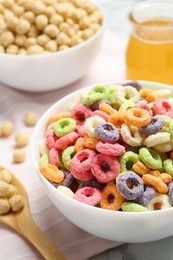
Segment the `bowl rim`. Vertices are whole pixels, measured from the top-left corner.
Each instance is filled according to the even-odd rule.
[[[103,21],[99,30],[92,36],[88,39],[81,43],[70,48],[66,50],[53,52],[51,53],[42,54],[38,55],[34,54],[28,55],[17,55],[5,53],[0,53],[0,58],[3,57],[14,59],[32,59],[36,59],[40,58],[41,59],[45,57],[51,56],[58,57],[63,55],[67,53],[67,54],[71,52],[79,49],[92,42],[104,32],[106,27],[107,21],[107,16],[105,10],[98,4],[90,0],[87,0],[87,1],[92,3],[102,12],[103,16]]]
[[[39,132],[40,125],[44,124],[45,120],[47,119],[47,115],[60,103],[62,103],[67,99],[69,99],[75,95],[80,94],[80,97],[83,91],[86,91],[91,89],[95,86],[100,85],[104,86],[111,85],[121,85],[129,82],[132,80],[114,80],[116,81],[111,81],[96,83],[79,89],[70,93],[59,100],[57,101],[46,110],[42,115],[38,121],[34,129],[31,140],[31,148],[30,146],[31,152],[32,162],[33,162],[36,172],[37,175],[43,184],[43,188],[45,189],[44,185],[49,187],[49,189],[53,192],[55,192],[64,199],[70,202],[73,201],[74,205],[75,205],[81,208],[87,209],[94,211],[96,215],[98,211],[103,213],[101,214],[107,214],[111,216],[115,215],[115,218],[118,213],[118,216],[124,216],[128,215],[128,217],[133,218],[134,216],[138,216],[139,213],[141,217],[144,216],[161,215],[165,215],[165,213],[172,212],[173,214],[173,207],[161,210],[150,211],[144,212],[131,212],[117,211],[104,209],[102,208],[89,205],[76,200],[65,194],[57,189],[40,173],[39,169],[39,165],[35,155],[36,155],[35,148],[35,142],[37,134],[38,130]],[[158,89],[160,89],[165,88],[171,90],[173,96],[173,87],[170,85],[158,82],[147,81],[143,80],[137,80],[141,85],[145,85],[145,83],[148,87],[150,86],[155,88],[157,85]],[[48,196],[47,192],[46,190],[46,193]]]

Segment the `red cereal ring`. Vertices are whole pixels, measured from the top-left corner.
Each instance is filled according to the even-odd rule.
[[[173,105],[171,104],[166,100],[159,98],[161,99],[156,100],[153,104],[153,110],[155,114],[165,115],[170,117],[173,118]]]
[[[151,119],[151,117],[149,113],[146,109],[136,108],[131,108],[127,110],[126,113],[124,120],[128,125],[133,125],[138,127],[142,127],[148,125]]]
[[[69,146],[73,145],[73,143],[74,145],[76,141],[79,136],[76,132],[72,132],[58,139],[55,144],[55,148],[59,150],[63,150]]]
[[[141,108],[147,110],[149,112],[150,116],[153,116],[153,111],[152,111],[147,103],[142,102],[135,105],[136,108]]]
[[[98,182],[102,183],[106,183],[111,181],[115,179],[116,177],[120,172],[120,164],[116,158],[115,156],[99,154],[97,155],[96,155],[93,163],[92,166],[91,170],[93,174],[96,178]]]
[[[89,117],[91,116],[92,112],[92,110],[88,107],[84,105],[80,104],[80,105],[75,106],[74,110],[73,108],[72,116],[76,121],[77,124],[80,125],[84,124],[85,120]]]
[[[79,170],[75,168],[71,167],[70,171],[74,178],[76,178],[78,180],[88,181],[93,179],[94,177],[91,171],[91,170],[86,171],[82,170]]]
[[[94,159],[97,154],[94,150],[90,149],[86,149],[82,150],[76,153],[72,159],[70,164],[71,166],[71,168],[69,169],[74,170],[72,169],[79,171],[88,171],[90,170],[93,163]]]
[[[101,198],[101,193],[99,189],[90,187],[84,187],[82,188],[77,190],[76,193],[75,193],[73,198],[81,202],[92,206],[96,206],[99,202]]]
[[[121,145],[118,143],[110,144],[112,143],[107,143],[100,141],[96,144],[96,150],[101,153],[103,154],[116,156],[120,156],[126,152],[125,147]]]
[[[100,203],[101,208],[102,208],[110,210],[116,210],[118,211],[123,203],[125,199],[124,198],[119,192],[117,189],[116,185],[112,183],[108,183],[102,191]]]
[[[52,147],[55,147],[55,144],[58,139],[58,138],[55,134],[53,129],[48,130],[46,133],[46,137],[45,135],[46,139],[46,142],[50,150]]]
[[[60,165],[59,154],[58,150],[53,147],[52,147],[49,152],[49,156],[50,164],[57,166],[59,168]]]
[[[86,134],[84,127],[84,125],[77,125],[76,127],[76,131],[80,137],[84,137]]]
[[[109,117],[109,115],[103,111],[99,110],[95,110],[92,114],[91,116],[98,116],[102,117],[105,121],[108,121]]]

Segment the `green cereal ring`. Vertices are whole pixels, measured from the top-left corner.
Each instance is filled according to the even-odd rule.
[[[166,172],[172,176],[173,178],[173,161],[170,159],[165,159],[167,160],[163,161],[163,166]]]
[[[84,96],[83,103],[85,105],[91,105],[91,104],[100,100],[109,100],[110,96],[110,89],[108,87],[104,86],[95,86],[89,93],[85,98]]]
[[[125,111],[129,109],[130,108],[134,107],[135,105],[135,103],[131,101],[127,101],[120,106],[119,111]]]
[[[70,146],[66,148],[62,153],[62,161],[64,165],[64,167],[68,170],[70,170],[70,162],[73,157],[75,154],[76,153],[75,146]]]
[[[49,163],[49,158],[47,154],[43,154],[40,159],[39,163],[40,165],[45,163]]]
[[[70,118],[65,118],[58,120],[55,125],[54,127],[54,131],[56,135],[56,136],[61,137],[62,137],[68,134],[69,133],[74,131],[76,127],[76,121],[74,119]]]
[[[161,169],[162,167],[162,161],[160,155],[153,150],[148,148],[142,147],[141,149],[140,147],[139,153],[139,157],[145,165],[149,168],[153,169],[153,170],[157,169]]]
[[[169,126],[168,131],[170,134],[172,138],[173,136],[173,120],[171,120]]]
[[[133,171],[132,166],[132,165],[138,161],[139,161],[139,157],[138,154],[135,153],[131,151],[129,151],[127,152],[121,156],[120,161],[120,168],[121,173],[124,172],[129,171]]]
[[[139,204],[131,202],[124,202],[121,207],[122,207],[122,211],[129,212],[147,212],[148,210],[147,208]]]

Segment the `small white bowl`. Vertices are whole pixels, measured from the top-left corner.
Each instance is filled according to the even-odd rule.
[[[173,208],[158,211],[140,212],[126,212],[107,210],[87,205],[73,199],[64,194],[51,185],[40,172],[38,163],[40,158],[39,153],[39,142],[44,137],[45,133],[47,119],[53,114],[67,110],[73,105],[75,101],[77,102],[84,91],[92,88],[93,86],[87,87],[89,88],[79,90],[70,94],[57,102],[46,111],[37,124],[33,133],[31,146],[33,161],[37,174],[41,181],[42,185],[52,202],[65,217],[77,226],[86,231],[98,237],[114,241],[131,242],[129,243],[147,242],[161,239],[173,235]],[[167,85],[156,83],[143,81],[139,81],[142,86],[155,90],[161,89],[165,88],[171,90],[173,95],[173,88]],[[102,83],[102,85],[118,84],[122,84],[128,81],[122,81],[120,82],[116,82]]]
[[[0,54],[0,81],[5,84],[20,90],[38,92],[44,91],[48,91],[64,87],[76,81],[86,74],[97,55],[99,51],[104,33],[106,24],[104,11],[97,7],[102,11],[103,15],[103,22],[99,31],[90,38],[82,43],[78,45],[63,51],[40,55],[22,55]]]

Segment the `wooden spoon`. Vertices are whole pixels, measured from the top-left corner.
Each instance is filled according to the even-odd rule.
[[[36,225],[33,220],[30,211],[28,195],[24,187],[17,177],[11,172],[8,170],[11,174],[13,178],[11,184],[15,185],[19,192],[23,197],[24,203],[24,207],[20,210],[17,212],[10,212],[4,215],[0,215],[0,222],[1,222],[9,226],[25,237],[25,238],[29,240],[41,254],[45,259],[50,260],[64,260],[66,259],[62,254],[48,238]],[[6,168],[0,166],[0,171]]]

